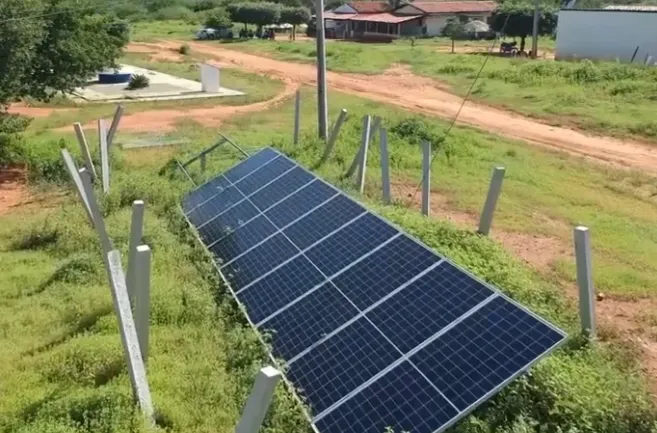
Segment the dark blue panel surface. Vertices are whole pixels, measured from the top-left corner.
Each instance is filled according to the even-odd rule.
[[[283,235],[279,233],[236,259],[236,260],[222,267],[222,271],[231,285],[236,291],[247,285],[258,277],[264,274],[291,257],[298,252],[298,249],[286,239]],[[241,228],[246,229],[248,224]]]
[[[198,227],[222,212],[244,199],[244,197],[235,187],[230,187],[194,209],[188,214],[188,219],[194,226]]]
[[[238,182],[234,185],[246,196],[249,196],[257,190],[263,187],[287,171],[294,167],[294,164],[289,159],[283,158],[277,158],[255,171]]]
[[[359,309],[364,310],[433,264],[442,259],[403,234],[335,278],[333,282],[339,288],[356,304]]]
[[[414,355],[411,360],[460,410],[464,410],[509,379],[562,340],[563,336],[545,324],[502,297],[497,297]]]
[[[195,207],[204,202],[208,199],[218,194],[231,185],[231,183],[222,175],[220,175],[210,181],[187,194],[183,200],[183,210],[187,213]]]
[[[299,256],[292,260],[258,281],[238,294],[238,299],[244,304],[251,319],[256,324],[305,293],[322,282],[324,278],[318,270],[303,256]]]
[[[360,385],[364,383],[384,368],[401,356],[372,325],[366,319],[361,318],[349,326],[316,347],[308,353],[290,365],[288,376],[297,386],[301,388],[309,403],[314,414],[319,414]]]
[[[292,196],[286,199],[268,210],[265,214],[277,227],[281,228],[287,225],[299,217],[337,194],[337,191],[323,182],[318,180],[306,186]]]
[[[225,172],[224,176],[233,183],[238,181],[250,173],[254,171],[280,155],[279,153],[271,149],[263,149],[263,150],[251,156],[237,165]]]
[[[264,217],[260,216],[251,221],[247,224],[234,231],[233,233],[214,244],[209,247],[210,251],[216,256],[220,264],[228,262],[249,249],[275,232],[276,228]]]
[[[344,195],[341,195],[329,201],[306,216],[285,229],[284,232],[300,249],[305,249],[328,234],[365,212],[365,209]]]
[[[436,333],[488,297],[495,293],[448,262],[444,262],[384,302],[367,314],[373,322],[402,352],[406,353]]]
[[[205,244],[209,245],[229,234],[258,215],[258,211],[248,200],[244,200],[225,211],[198,228],[199,233]]]
[[[457,412],[425,378],[407,362],[403,362],[385,375],[318,421],[316,425],[321,432],[330,433],[384,433],[389,426],[395,432],[432,433],[456,416]]]
[[[292,305],[262,325],[260,329],[267,329],[274,330],[273,339],[273,345],[274,355],[288,361],[295,356],[358,314],[358,310],[329,282]]]
[[[250,200],[263,212],[287,196],[292,194],[302,187],[315,179],[313,176],[300,167],[296,167],[278,179],[251,196]]]
[[[379,218],[371,214],[367,214],[350,224],[309,250],[306,255],[327,275],[332,275],[348,265],[398,233],[396,229]]]

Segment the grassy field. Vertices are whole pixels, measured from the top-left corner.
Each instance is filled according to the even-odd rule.
[[[573,126],[599,133],[627,137],[633,136],[657,143],[657,123],[653,116],[657,87],[657,69],[611,63],[594,63],[587,61],[576,63],[501,58],[493,56],[489,60],[472,94],[472,99],[492,104],[557,125]],[[364,44],[336,41],[327,44],[327,67],[334,71],[369,74],[379,74],[395,64],[408,65],[416,74],[437,79],[448,84],[458,94],[465,94],[470,87],[484,60],[485,46],[480,43],[471,43],[469,49],[480,47],[480,52],[450,54],[447,50],[449,42],[442,39],[417,41],[414,47],[406,40],[387,44]],[[261,54],[292,62],[313,63],[316,54],[314,40],[290,42],[281,40],[276,42],[256,41],[225,43],[223,47],[257,54]],[[545,39],[540,46],[549,46]]]
[[[0,372],[0,432],[134,432],[140,429],[130,403],[129,384],[120,352],[120,343],[99,255],[98,244],[71,189],[66,195],[46,195],[38,210],[33,205],[3,217],[0,227]],[[183,159],[213,142],[216,130],[188,121],[169,137],[190,139],[188,145],[154,150],[118,150],[128,135],[119,133],[114,153],[112,191],[101,201],[112,239],[125,257],[132,199],[147,200],[146,240],[153,250],[153,279],[149,378],[158,415],[158,429],[173,432],[232,431],[255,372],[264,362],[264,351],[221,286],[205,255],[183,222],[177,206],[182,192],[188,188],[179,173],[163,170],[174,157]],[[457,427],[456,432],[527,431],[539,424],[550,431],[621,432],[649,433],[657,418],[657,414],[644,390],[634,351],[617,341],[588,346],[575,336],[569,345],[549,358]],[[399,206],[380,206],[376,189],[376,150],[372,151],[368,193],[362,200],[434,248],[576,335],[577,329],[575,310],[564,300],[558,288],[518,262],[490,240]],[[522,186],[533,180],[535,193],[542,179],[561,169],[568,181],[578,181],[599,192],[608,189],[603,185],[594,185],[596,168],[558,155],[540,155],[547,162],[542,169],[536,154],[519,144],[502,142],[466,128],[456,128],[450,145],[454,147],[449,164],[442,160],[434,168],[434,184],[455,196],[473,196],[473,205],[482,200],[490,165],[503,160],[510,166],[497,226],[503,226],[523,200],[510,200]],[[322,150],[314,139],[312,95],[304,92],[303,135],[299,147],[289,146],[292,113],[289,104],[277,111],[233,119],[221,129],[250,148],[273,143],[308,167],[313,165]],[[77,153],[73,135],[46,133],[47,121],[36,119],[23,144],[25,158],[33,165],[36,179],[51,179],[39,189],[60,191],[53,182],[68,182],[59,158],[60,144]],[[353,193],[352,184],[339,178],[354,153],[359,135],[356,118],[367,112],[383,115],[390,128],[408,114],[343,95],[331,95],[331,101],[347,108],[354,117],[346,124],[335,158],[318,173]],[[303,432],[309,429],[288,393],[279,389],[264,432]],[[413,176],[420,162],[419,149],[391,133],[392,159],[396,176]],[[224,169],[236,161],[236,152],[226,149],[213,154],[208,161],[209,174]],[[596,227],[596,257],[602,249]],[[538,161],[523,171],[517,167],[532,161]],[[201,173],[191,172],[201,182]],[[596,273],[602,268],[596,259]]]

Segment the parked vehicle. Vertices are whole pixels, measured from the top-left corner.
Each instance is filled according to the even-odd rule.
[[[231,29],[227,28],[213,29],[215,28],[203,28],[196,32],[196,38],[199,40],[205,40],[228,39],[233,39],[233,33]]]

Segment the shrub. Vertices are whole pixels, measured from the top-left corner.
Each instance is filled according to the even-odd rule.
[[[149,87],[150,81],[148,77],[144,75],[140,74],[134,74],[131,78],[126,88],[128,90],[135,90]]]
[[[189,45],[187,44],[185,44],[181,46],[180,45],[179,52],[182,55],[189,55],[191,50]]]
[[[219,29],[233,26],[228,13],[224,8],[218,7],[220,8],[214,8],[206,12],[204,23],[209,28]]]
[[[190,21],[195,19],[195,14],[189,9],[183,6],[171,6],[158,10],[154,15],[154,19],[163,21],[170,20],[177,20]]]

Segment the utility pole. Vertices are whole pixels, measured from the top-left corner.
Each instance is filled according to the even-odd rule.
[[[535,59],[537,57],[538,39],[539,15],[540,17],[539,2],[541,0],[535,0],[534,14],[533,19],[532,44],[532,50],[531,57]]]
[[[316,21],[317,63],[317,74],[318,118],[318,134],[320,139],[326,140],[328,136],[328,123],[326,81],[326,60],[324,18],[324,0],[316,0]]]

